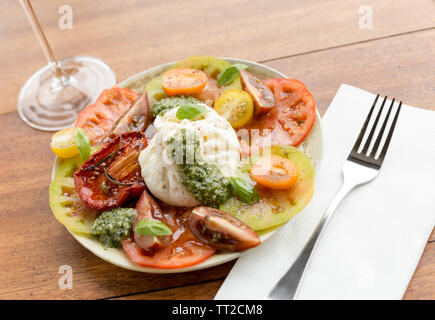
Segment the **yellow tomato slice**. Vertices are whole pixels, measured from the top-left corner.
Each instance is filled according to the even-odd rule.
[[[75,140],[76,136],[76,127],[68,128],[59,131],[55,133],[52,137],[50,145],[52,150],[58,157],[63,158],[70,158],[74,156],[79,153]]]
[[[252,99],[248,93],[242,90],[238,89],[233,89],[225,92],[219,96],[214,105],[215,111],[228,120],[231,125],[235,128],[239,128],[246,124],[252,117],[254,108]]]

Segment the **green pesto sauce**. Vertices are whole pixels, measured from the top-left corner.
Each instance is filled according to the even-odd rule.
[[[121,243],[120,243],[123,239],[127,238],[131,231],[133,222],[136,216],[136,210],[131,208],[121,208],[119,207],[114,209],[103,212],[94,222],[92,226],[92,233],[97,236],[99,240],[103,245],[105,247],[111,248],[116,247],[114,248],[120,247]]]
[[[201,101],[192,97],[190,97],[181,95],[179,96],[173,97],[161,99],[161,100],[155,103],[151,109],[151,113],[154,118],[158,115],[159,115],[163,116],[165,112],[166,112],[171,109],[183,106],[184,105],[201,103]]]
[[[229,180],[222,174],[220,170],[215,164],[202,161],[199,151],[200,142],[197,135],[182,128],[180,135],[169,140],[168,145],[175,142],[176,146],[170,149],[170,157],[175,160],[178,165],[178,170],[181,180],[182,185],[202,204],[207,206],[218,207],[232,196],[232,190]]]
[[[207,206],[216,207],[216,208],[230,198],[232,194],[228,180],[224,177],[219,169],[216,165],[208,163],[203,163],[199,164],[182,164],[178,166],[182,184],[198,201]]]

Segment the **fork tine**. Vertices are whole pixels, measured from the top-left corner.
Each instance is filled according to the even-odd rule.
[[[377,125],[378,122],[383,110],[383,108],[387,99],[387,97],[386,95],[379,110],[377,114],[376,118],[374,122],[371,130],[368,136],[364,146],[361,152],[362,154],[366,154],[370,146],[371,141],[375,132]]]
[[[400,101],[399,105],[389,131],[388,134],[387,138],[386,138],[384,146],[379,156],[378,160],[377,160],[380,164],[381,165],[384,159],[386,153],[389,146],[390,141],[392,137],[399,114],[401,109],[402,103],[402,101]]]
[[[368,115],[363,126],[355,143],[353,147],[352,152],[357,153],[362,140],[366,129],[368,125],[370,119],[376,104],[379,97],[379,94],[377,94],[377,95],[370,110]]]
[[[384,132],[393,106],[395,101],[395,98],[393,98],[386,116],[385,117],[383,124],[380,131],[379,130],[378,136],[373,146],[372,150],[368,156],[370,156],[372,153],[374,158],[376,154]]]

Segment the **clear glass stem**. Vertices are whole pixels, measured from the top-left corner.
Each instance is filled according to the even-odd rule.
[[[19,0],[25,12],[27,17],[38,40],[52,72],[55,78],[54,86],[66,86],[68,83],[68,75],[63,71],[61,66],[58,62],[54,55],[53,51],[45,35],[37,18],[33,8],[29,0]]]
[[[96,58],[85,56],[77,56],[57,60],[36,16],[30,0],[19,0],[42,49],[48,64],[36,71],[25,83],[21,89],[18,97],[17,110],[20,117],[28,125],[39,130],[54,131],[73,126],[80,111],[87,105],[95,101],[103,90],[112,87],[116,82],[115,75],[108,65]]]

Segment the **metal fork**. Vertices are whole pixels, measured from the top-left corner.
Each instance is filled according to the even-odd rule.
[[[267,299],[292,299],[296,296],[299,285],[304,274],[313,252],[329,221],[342,199],[355,187],[370,182],[378,175],[386,154],[398,117],[403,102],[400,102],[386,137],[382,150],[379,150],[381,143],[395,100],[393,99],[381,128],[378,134],[370,153],[368,153],[370,145],[376,130],[377,125],[382,113],[387,97],[385,97],[375,119],[362,150],[358,152],[361,147],[362,142],[379,97],[378,93],[357,139],[349,155],[342,168],[344,182],[322,217],[311,237],[294,263],[283,277],[279,281],[267,297]],[[378,158],[375,156],[380,151]]]

